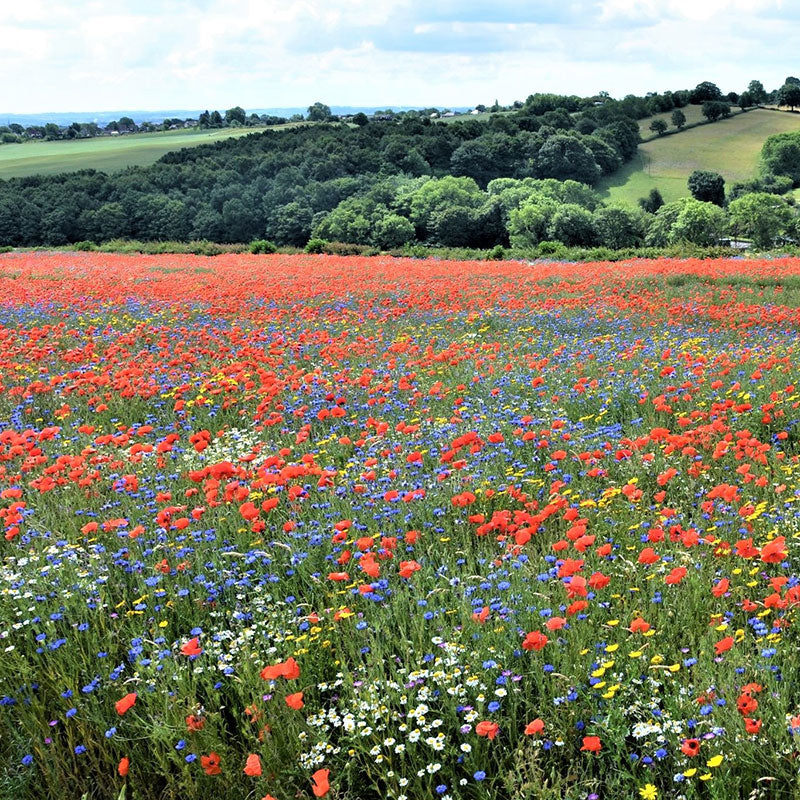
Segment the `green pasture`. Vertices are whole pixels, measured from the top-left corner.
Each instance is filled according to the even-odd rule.
[[[227,138],[262,132],[264,128],[229,128],[217,130],[181,130],[132,134],[75,140],[45,141],[35,141],[18,144],[5,144],[0,146],[0,180],[39,174],[54,174],[89,169],[111,172],[131,166],[148,166],[170,151],[210,143]]]
[[[756,175],[762,146],[768,135],[800,130],[800,115],[757,109],[744,113],[738,113],[727,119],[703,125],[671,135],[655,138],[640,145],[637,156],[616,173],[602,180],[597,188],[606,199],[634,204],[653,188],[658,188],[667,203],[688,195],[687,181],[690,174],[697,169],[711,170],[721,173],[728,184],[751,179]],[[641,122],[646,130],[653,118]]]

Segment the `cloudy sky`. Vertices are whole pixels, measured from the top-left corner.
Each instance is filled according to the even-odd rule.
[[[740,91],[754,78],[775,89],[788,74],[800,74],[795,35],[800,31],[800,2],[789,0],[115,0],[0,0],[0,112],[88,111],[97,110],[305,106],[317,100],[333,105],[469,105],[523,99],[536,90],[588,95],[604,89],[614,96],[692,86],[704,79],[717,82],[724,91]]]

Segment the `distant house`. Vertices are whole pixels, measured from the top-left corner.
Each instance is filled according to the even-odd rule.
[[[456,116],[455,112],[449,111],[445,113],[442,116],[446,118],[450,117],[454,117]]]
[[[477,108],[476,109],[472,109],[469,113],[472,115],[477,115],[481,113]]]

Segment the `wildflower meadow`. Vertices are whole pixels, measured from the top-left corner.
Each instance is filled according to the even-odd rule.
[[[535,264],[271,255],[159,256],[21,252],[0,255],[0,798],[331,800],[583,800],[796,797],[800,756],[800,260],[640,261],[612,264]]]

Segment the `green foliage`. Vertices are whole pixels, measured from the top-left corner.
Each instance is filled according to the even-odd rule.
[[[731,202],[728,209],[731,229],[736,236],[744,236],[752,238],[754,244],[761,248],[768,248],[774,245],[776,241],[788,231],[793,221],[792,211],[781,198],[773,194],[763,193],[751,193],[743,196]]]
[[[675,108],[671,115],[671,119],[673,126],[679,130],[683,128],[686,123],[686,115],[681,109]]]
[[[702,113],[710,123],[722,118],[730,116],[730,107],[727,102],[719,101],[707,101],[702,104]]]
[[[778,106],[788,106],[793,109],[800,105],[800,84],[793,82],[788,81],[778,90],[777,97]]]
[[[593,216],[591,212],[575,204],[565,204],[557,207],[550,219],[547,226],[547,235],[548,239],[560,241],[568,246],[590,246],[597,243],[597,232]]]
[[[654,214],[664,205],[664,201],[660,192],[656,187],[650,190],[648,197],[639,198],[638,203],[641,208],[646,212]]]
[[[646,224],[642,212],[623,205],[613,205],[598,209],[594,214],[594,225],[597,236],[597,240],[612,249],[620,249],[640,246],[644,239]]]
[[[316,238],[312,238],[306,243],[304,250],[305,253],[314,254],[320,254],[325,253],[329,243],[322,239]]]
[[[662,247],[684,241],[703,246],[711,246],[717,244],[725,228],[725,215],[721,208],[712,203],[699,201],[693,198],[683,198],[678,201],[664,205],[657,211],[646,235],[645,242],[648,246]]]
[[[654,119],[651,123],[649,127],[653,132],[660,136],[664,134],[667,130],[668,126],[667,122],[662,119]]]
[[[780,176],[788,176],[792,181],[794,187],[800,185],[800,132],[787,132],[768,137],[763,146],[761,154],[762,167],[765,172]]]
[[[543,178],[553,178],[559,180],[565,180],[569,179],[592,185],[596,183],[601,174],[601,170],[595,159],[591,149],[576,137],[563,134],[549,137],[539,151],[535,160],[535,167],[537,176]]]
[[[332,114],[329,106],[320,102],[315,102],[314,104],[308,107],[307,117],[309,121],[320,122],[330,121]]]
[[[725,195],[725,182],[723,177],[719,173],[703,170],[695,170],[689,177],[687,184],[692,196],[697,200],[704,202],[710,202],[720,206],[724,205]]]
[[[277,252],[277,247],[272,241],[260,239],[262,240],[255,240],[250,243],[250,252],[254,254],[272,254]]]
[[[716,84],[705,80],[697,85],[690,95],[690,103],[699,104],[709,101],[714,101],[721,100],[722,96],[721,91]]]

